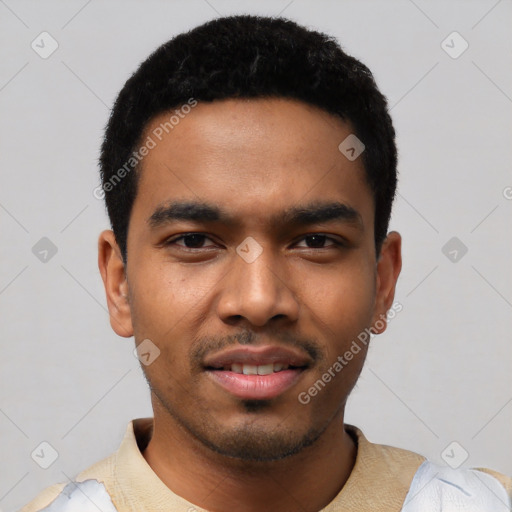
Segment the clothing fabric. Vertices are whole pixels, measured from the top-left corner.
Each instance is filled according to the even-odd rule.
[[[48,506],[41,510],[41,512],[96,512],[99,510],[102,512],[117,512],[104,485],[96,480],[86,480],[83,482],[70,482]]]
[[[511,499],[504,486],[494,477],[481,470],[471,469],[454,469],[437,465],[429,461],[425,461],[416,472],[401,512],[419,512],[435,510],[446,512],[508,512],[512,510]]]
[[[319,512],[360,512],[364,511],[393,512],[457,512],[461,510],[472,512],[509,512],[512,492],[512,479],[490,470],[454,470],[437,466],[429,462],[421,455],[403,449],[371,443],[356,426],[344,425],[357,444],[357,454],[354,467],[346,483],[333,501]],[[51,486],[19,512],[84,512],[101,510],[107,512],[208,512],[172,492],[158,477],[147,463],[142,454],[150,439],[152,431],[152,417],[130,422],[118,451],[79,474],[73,482]]]

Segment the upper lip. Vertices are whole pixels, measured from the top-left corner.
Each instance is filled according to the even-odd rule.
[[[206,357],[204,361],[204,367],[221,368],[237,363],[237,364],[260,365],[279,363],[296,367],[302,367],[309,366],[312,361],[311,357],[295,350],[290,348],[275,346],[254,346],[250,347],[234,347]]]

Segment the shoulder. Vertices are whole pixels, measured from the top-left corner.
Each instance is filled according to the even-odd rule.
[[[113,477],[112,469],[114,465],[115,457],[115,453],[85,470],[78,475],[75,481],[53,485],[45,489],[33,500],[21,509],[20,512],[65,512],[75,510],[75,505],[80,507],[78,510],[85,512],[89,509],[83,508],[85,504],[79,501],[86,495],[92,495],[97,497],[100,503],[105,503],[104,512],[109,512],[115,508],[110,509],[106,506],[110,500],[104,484],[110,482]],[[65,508],[70,506],[74,508]],[[97,512],[97,507],[94,512]]]
[[[422,512],[426,510],[434,510],[454,512],[460,511],[471,512],[487,512],[491,510],[498,512],[508,512],[512,510],[511,500],[512,480],[506,476],[494,471],[480,468],[470,469],[453,469],[449,467],[440,466],[430,461],[425,461],[418,469],[414,477],[401,512]]]
[[[122,441],[117,451],[78,474],[74,481],[58,484],[46,489],[19,512],[60,512],[75,511],[77,505],[80,512],[85,512],[89,510],[80,501],[84,494],[94,494],[99,502],[106,503],[102,512],[109,512],[116,508],[108,508],[112,498],[115,504],[120,496],[114,496],[118,491],[119,466],[123,466],[123,472],[136,472],[140,467],[142,457],[140,451],[140,447],[147,443],[152,427],[152,418],[141,418],[129,422]],[[73,508],[66,508],[65,505],[73,505]]]
[[[109,495],[106,490],[104,485],[96,480],[86,480],[82,482],[71,482],[64,486],[55,498],[51,501],[49,505],[39,509],[34,509],[40,512],[96,512],[100,510],[103,512],[117,512],[113,504]]]
[[[33,500],[22,508],[19,512],[37,512],[53,501],[61,492],[66,484],[62,483],[53,485],[45,489]]]
[[[512,479],[498,472],[484,468],[462,469],[453,469],[447,466],[439,466],[414,452],[386,445],[370,443],[358,428],[351,425],[346,425],[347,432],[351,433],[358,442],[358,454],[353,471],[340,495],[340,500],[344,492],[357,501],[359,509],[410,512],[436,511],[441,512],[512,512]],[[379,508],[376,507],[375,499],[380,500]],[[368,487],[374,490],[370,495],[367,491]]]

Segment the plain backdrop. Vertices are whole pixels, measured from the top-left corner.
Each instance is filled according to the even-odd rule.
[[[102,203],[92,195],[99,182],[97,163],[99,147],[110,107],[124,82],[149,53],[174,35],[220,15],[247,13],[284,16],[335,36],[345,50],[368,64],[388,101],[398,134],[400,184],[391,226],[403,235],[404,265],[396,297],[403,307],[384,334],[374,339],[363,375],[349,400],[346,421],[360,427],[371,441],[407,448],[443,464],[445,449],[470,467],[487,466],[512,475],[512,345],[511,341],[512,285],[512,157],[512,35],[512,4],[509,0],[455,1],[398,0],[382,1],[243,1],[207,0],[171,1],[33,1],[1,0],[0,5],[0,182],[0,330],[1,334],[0,385],[0,509],[15,510],[52,482],[63,481],[116,449],[129,419],[151,415],[148,389],[133,351],[133,339],[118,338],[109,327],[104,292],[97,266],[97,235],[109,225]],[[43,441],[55,448],[59,458],[46,470],[34,461]],[[31,47],[47,31],[59,48],[45,59]],[[45,263],[37,255],[37,244],[53,244]]]

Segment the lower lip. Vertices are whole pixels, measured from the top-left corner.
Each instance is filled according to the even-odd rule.
[[[248,375],[222,370],[208,370],[206,373],[225,390],[240,399],[266,400],[274,398],[283,393],[294,385],[299,379],[304,370],[300,369],[287,369],[267,375]]]

